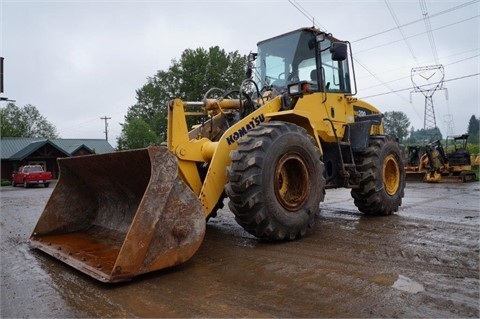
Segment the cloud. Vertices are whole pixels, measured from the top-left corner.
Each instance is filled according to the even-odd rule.
[[[366,100],[384,111],[405,111],[416,129],[423,127],[424,96],[414,93],[410,104],[410,91],[390,92],[412,86],[410,75],[412,67],[435,64],[420,6],[416,3],[407,1],[389,1],[400,25],[420,20],[401,28],[408,41],[404,40],[384,1],[294,1],[299,8],[286,1],[133,1],[32,1],[28,2],[2,1],[0,7],[2,16],[0,54],[5,57],[5,96],[17,100],[18,105],[33,104],[55,125],[63,138],[103,138],[105,126],[100,117],[109,116],[109,141],[114,144],[129,106],[135,104],[135,90],[139,88],[158,70],[164,70],[188,48],[208,47],[217,45],[228,51],[238,51],[243,54],[256,50],[256,42],[302,27],[312,25],[310,18],[340,39],[351,41],[354,54],[358,62],[355,66],[359,96],[371,96]],[[451,114],[455,124],[455,133],[463,133],[472,114],[480,115],[479,104],[480,76],[461,79],[468,74],[480,73],[478,3],[462,6],[456,2],[440,2],[431,0],[426,2],[430,15],[445,12],[430,20],[439,60],[445,66],[445,79],[460,78],[446,83],[449,99],[445,99],[443,92],[437,92],[434,97],[438,126],[443,130],[443,119]],[[392,30],[378,35],[374,35],[384,30]]]

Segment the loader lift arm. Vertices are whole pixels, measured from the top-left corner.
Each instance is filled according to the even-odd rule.
[[[278,97],[259,107],[245,118],[241,119],[229,127],[224,127],[220,139],[213,141],[199,134],[192,140],[193,135],[200,132],[199,126],[188,133],[185,108],[189,107],[191,103],[176,99],[169,103],[168,126],[168,137],[167,148],[178,157],[179,173],[187,184],[199,198],[204,209],[205,217],[209,216],[212,212],[223,192],[223,187],[227,182],[226,168],[231,164],[230,152],[236,148],[236,141],[247,133],[251,129],[268,120],[267,114],[281,110],[281,96]],[[207,100],[204,107],[208,111],[213,111],[213,117],[202,125],[204,132],[210,134],[212,121],[214,127],[221,127],[214,122],[225,121],[225,116],[218,110],[236,110],[240,108],[239,100],[232,100],[226,99],[221,101]],[[204,178],[198,168],[198,163],[208,163],[208,168]]]

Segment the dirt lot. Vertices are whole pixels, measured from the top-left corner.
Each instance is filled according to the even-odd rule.
[[[440,318],[479,317],[480,183],[456,184],[427,184],[411,182],[407,184],[403,206],[397,215],[386,217],[364,217],[356,209],[347,189],[327,190],[326,200],[321,206],[314,230],[306,237],[298,241],[274,244],[259,241],[245,232],[236,223],[228,210],[221,211],[219,217],[209,221],[205,241],[195,256],[188,262],[175,268],[146,275],[126,284],[109,285],[100,283],[40,252],[29,248],[27,241],[53,188],[34,188],[30,189],[1,187],[1,317],[303,317],[405,317]]]

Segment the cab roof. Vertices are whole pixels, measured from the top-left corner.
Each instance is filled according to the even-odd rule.
[[[304,27],[292,31],[269,38],[258,42],[257,45],[258,46],[266,42],[279,38],[295,33],[299,32],[304,31],[312,33],[316,35],[324,34],[325,36],[333,41],[337,41],[340,42],[342,41],[334,37],[330,34],[322,31],[317,28],[313,27]]]

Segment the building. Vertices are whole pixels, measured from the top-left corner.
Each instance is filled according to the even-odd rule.
[[[94,154],[102,154],[116,151],[105,139],[56,139],[34,138],[5,137],[0,139],[1,171],[1,178],[10,180],[13,172],[17,170],[20,166],[30,164],[41,164],[46,170],[51,171],[54,179],[58,178],[59,170],[57,163],[57,158]]]

